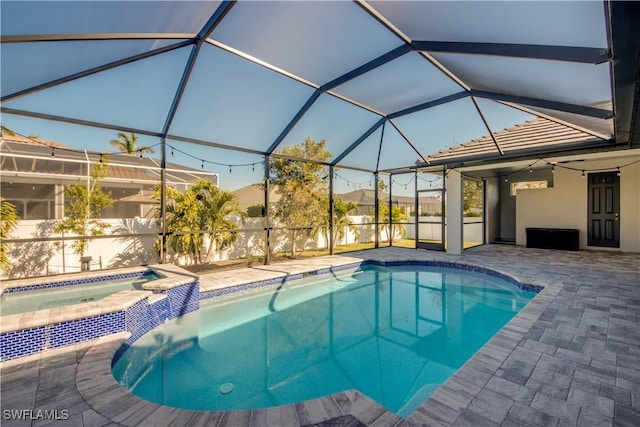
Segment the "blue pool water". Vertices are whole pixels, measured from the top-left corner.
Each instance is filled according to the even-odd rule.
[[[142,284],[161,278],[157,273],[150,271],[141,274],[137,277],[109,279],[79,285],[51,287],[44,289],[15,292],[6,292],[0,295],[0,311],[1,315],[7,315],[40,310],[100,300],[121,290],[142,290]]]
[[[193,410],[227,410],[250,409],[294,403],[354,388],[359,390],[392,411],[406,417],[414,410],[535,296],[534,292],[520,290],[516,285],[492,276],[463,270],[419,266],[401,267],[362,266],[362,269],[327,279],[315,279],[315,284],[289,282],[275,291],[252,296],[202,303],[199,311],[171,321],[148,333],[133,344],[112,367],[115,378],[135,395],[160,404]]]

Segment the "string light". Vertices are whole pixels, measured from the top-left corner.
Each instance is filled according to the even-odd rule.
[[[621,168],[627,167],[640,162],[640,160],[621,165],[607,168],[593,169],[579,169],[568,166],[555,164],[548,161],[543,158],[541,158],[517,171],[511,173],[505,176],[504,181],[508,182],[508,176],[528,168],[529,172],[533,172],[533,165],[539,162],[543,162],[551,166],[551,173],[555,173],[556,166],[567,170],[580,171],[583,178],[586,177],[586,172],[602,172],[611,171],[612,168],[616,168],[616,175],[620,177]],[[242,164],[227,164],[219,163],[203,159],[180,150],[168,144],[166,145],[171,148],[171,156],[173,157],[176,151],[201,162],[201,167],[203,170],[205,162],[215,165],[229,167],[229,173],[232,173],[232,167],[250,166],[255,173],[255,165],[262,162],[257,162]],[[104,164],[104,156],[124,154],[122,151],[108,152],[89,152],[86,150],[82,150],[63,147],[51,147],[51,157],[55,157],[55,151],[59,150],[76,153],[85,153],[95,155],[99,155],[99,162]],[[354,189],[357,186],[361,186],[367,182],[361,183],[353,182],[341,177],[334,171],[334,177],[342,179],[354,185]],[[418,175],[417,178],[429,183],[431,188],[432,183],[442,179],[440,176],[432,180],[425,179]],[[34,138],[12,131],[13,133],[17,135],[35,142],[40,142]],[[407,184],[402,184],[392,181],[407,188],[408,184],[413,181],[413,177]],[[143,149],[138,149],[140,158],[143,158]],[[161,142],[147,147],[152,148],[162,144]],[[445,179],[449,171],[457,168],[450,168],[445,174]],[[369,188],[373,185],[370,179],[368,183]],[[426,170],[422,173],[429,173]],[[4,126],[4,129],[10,130]],[[464,173],[460,172],[464,177]]]
[[[338,173],[334,171],[334,179],[340,179],[346,182],[347,187],[353,186],[354,189],[360,188],[364,185],[368,185],[370,188],[372,185],[372,181],[370,178],[368,181],[358,182],[349,180],[344,177],[339,175]]]

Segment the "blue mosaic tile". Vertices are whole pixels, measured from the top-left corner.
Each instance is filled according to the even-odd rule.
[[[112,280],[131,278],[138,279],[148,275],[157,274],[150,270],[150,271],[126,273],[75,280],[71,280],[24,286],[23,287],[9,288],[5,289],[4,293],[10,293],[23,292],[53,288],[75,286]]]
[[[96,316],[68,321],[45,326],[0,334],[0,360],[4,361],[37,353],[44,350],[74,344],[112,334],[125,331],[132,332],[127,343],[132,343],[146,333],[171,318],[197,310],[199,306],[199,282],[192,283],[169,289],[166,297],[149,305],[147,299],[141,300],[124,311],[107,313]]]
[[[37,353],[46,347],[45,326],[27,329],[18,331],[5,333],[0,335],[0,359],[4,361]]]
[[[478,273],[498,278],[516,286],[521,290],[539,293],[543,288],[542,286],[536,285],[523,284],[512,277],[496,271],[482,267],[465,264],[442,261],[420,261],[416,260],[398,261],[387,261],[367,260],[361,265],[374,265],[387,267],[394,266],[411,266],[413,265],[456,269]]]

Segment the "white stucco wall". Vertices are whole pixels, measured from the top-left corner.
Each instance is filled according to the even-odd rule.
[[[541,189],[519,190],[516,199],[516,245],[526,245],[526,227],[574,228],[580,230],[580,249],[608,249],[629,252],[640,252],[640,162],[623,168],[620,172],[620,248],[587,247],[588,179],[581,178],[581,172],[556,167],[553,188]],[[571,167],[587,170],[615,171],[617,167],[640,159],[639,155],[616,158],[572,163]]]

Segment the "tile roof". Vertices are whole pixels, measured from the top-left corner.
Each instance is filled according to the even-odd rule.
[[[505,154],[533,148],[570,145],[601,140],[590,134],[541,117],[533,119],[493,133],[495,138]],[[494,154],[499,157],[499,152],[490,134],[488,134],[479,138],[439,151],[428,156],[428,160],[453,160],[457,158],[472,158]]]

